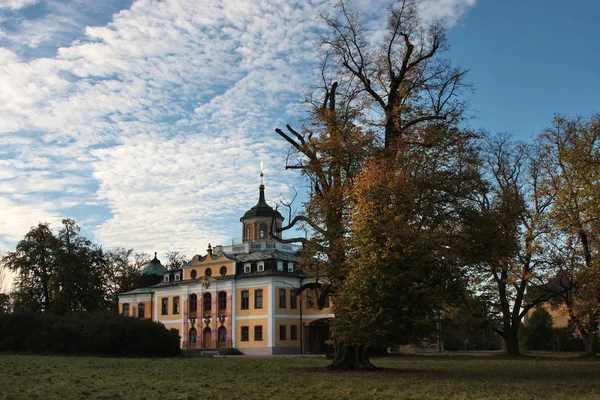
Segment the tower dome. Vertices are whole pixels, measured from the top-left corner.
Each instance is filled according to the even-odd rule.
[[[140,279],[140,288],[149,287],[161,282],[165,274],[166,270],[157,257],[157,253],[155,251],[155,256],[147,265],[142,272]]]
[[[280,228],[284,218],[281,214],[267,203],[265,199],[265,187],[263,182],[262,161],[261,166],[259,193],[259,198],[257,204],[247,211],[241,219],[243,232],[243,242],[270,240],[269,233],[274,222],[275,228]]]

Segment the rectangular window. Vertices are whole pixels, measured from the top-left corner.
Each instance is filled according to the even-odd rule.
[[[263,340],[262,333],[263,335],[262,326],[255,326],[254,329],[254,340],[257,341],[261,341]]]
[[[291,325],[290,328],[290,340],[294,340],[292,341],[298,340],[298,326],[296,325]]]
[[[130,316],[129,304],[123,304],[122,309],[122,315],[125,316]]]
[[[294,264],[290,262],[289,264],[288,262],[288,272],[294,272]]]
[[[330,306],[330,298],[328,295],[325,299],[324,303],[323,308],[329,308]]]
[[[180,274],[175,274],[175,281],[180,281]]]
[[[168,315],[168,298],[162,298],[161,301],[161,314],[164,315]]]
[[[307,292],[306,296],[306,300],[305,305],[306,303],[306,308],[311,309],[316,308],[315,297],[311,292]]]
[[[279,289],[279,308],[286,308],[286,289]]]
[[[257,271],[261,272],[264,271],[264,261],[263,263],[262,261],[257,264]]]
[[[293,309],[297,309],[297,294],[295,289],[291,289],[290,294],[290,308]]]
[[[143,303],[139,303],[138,308],[138,317],[141,319],[145,318],[145,304]]]
[[[174,297],[173,300],[173,314],[179,314],[180,310],[180,298],[178,297]]]
[[[242,290],[241,295],[241,308],[242,310],[246,310],[249,309],[249,291],[247,290]]]
[[[249,327],[247,326],[242,326],[241,329],[241,341],[249,341]]]
[[[283,341],[283,340],[287,340],[287,338],[286,325],[280,325],[279,330],[279,339]]]
[[[248,273],[251,272],[251,266],[248,262],[247,264],[244,264],[244,273]]]
[[[277,271],[283,271],[284,262],[282,261],[278,261],[277,264]]]
[[[167,274],[168,275],[164,275],[164,282],[169,282],[169,275]]]
[[[263,308],[263,290],[261,289],[256,289],[254,293],[254,308],[259,309],[259,308]]]

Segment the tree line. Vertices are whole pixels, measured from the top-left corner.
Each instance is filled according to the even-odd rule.
[[[345,0],[338,3],[335,13],[321,15],[329,30],[318,46],[323,59],[319,83],[308,97],[309,119],[299,128],[276,129],[276,133],[290,145],[285,169],[300,171],[311,187],[302,212],[271,236],[274,240],[303,243],[301,265],[321,283],[307,287],[321,300],[332,296],[335,317],[330,331],[336,348],[332,368],[372,369],[368,348],[420,342],[434,330],[432,321],[462,309],[501,336],[508,354],[520,354],[518,332],[525,315],[539,304],[562,304],[584,340],[588,354],[595,356],[600,312],[600,290],[598,249],[600,204],[600,116],[567,118],[559,115],[530,143],[521,143],[504,134],[492,135],[465,127],[467,105],[461,96],[470,89],[466,70],[454,66],[445,54],[449,47],[445,28],[440,22],[426,23],[419,18],[415,1],[397,0],[390,8],[384,35],[371,35],[362,17]],[[308,236],[280,239],[275,234],[300,226],[308,232]]]
[[[41,223],[31,228],[17,244],[15,250],[7,252],[1,257],[0,266],[4,277],[9,270],[15,274],[12,292],[0,294],[0,313],[14,312],[50,312],[56,314],[64,314],[70,312],[95,312],[118,309],[118,294],[138,287],[142,270],[150,260],[149,254],[136,252],[132,249],[120,248],[106,250],[80,234],[80,228],[73,219],[63,219],[61,227],[55,235],[48,223]],[[186,257],[177,251],[167,252],[165,266],[168,270],[182,267],[187,261]]]

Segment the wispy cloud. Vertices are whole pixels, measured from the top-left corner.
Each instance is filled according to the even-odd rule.
[[[315,79],[316,56],[313,45],[319,34],[316,12],[332,8],[330,0],[294,1],[230,1],[140,0],[121,12],[113,2],[110,22],[71,25],[69,35],[80,34],[49,57],[25,57],[21,47],[9,47],[21,36],[30,48],[35,48],[36,34],[44,32],[43,23],[25,19],[18,23],[7,48],[0,50],[0,224],[0,244],[15,241],[40,220],[57,224],[61,217],[71,216],[90,223],[96,240],[108,246],[130,246],[147,251],[178,250],[190,254],[204,251],[209,242],[214,245],[239,236],[239,216],[256,202],[259,160],[266,161],[267,195],[289,194],[298,183],[295,175],[282,172],[285,145],[273,132],[274,128],[301,118],[301,96]],[[55,6],[51,25],[74,12],[90,15],[91,0],[68,3],[43,2]],[[50,28],[36,45],[58,33]],[[461,11],[451,7],[445,12],[457,18]],[[455,3],[459,9],[467,1]],[[105,15],[100,9],[91,14]],[[448,1],[438,2],[447,8]]]

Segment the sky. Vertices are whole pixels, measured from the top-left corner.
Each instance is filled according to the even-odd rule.
[[[102,0],[0,0],[0,250],[11,250],[31,227],[43,221],[58,229],[63,218],[73,217],[82,228],[82,233],[105,248],[124,247],[149,252],[179,251],[189,256],[205,254],[208,244],[230,244],[232,239],[241,237],[240,216],[257,202],[260,160],[264,162],[266,193],[271,202],[307,190],[297,172],[284,170],[287,145],[273,130],[288,123],[298,126],[305,113],[304,94],[317,80],[318,57],[314,44],[324,31],[317,13],[332,10],[333,1],[327,0]],[[508,132],[525,142],[549,125],[555,113],[587,116],[600,111],[600,36],[597,26],[600,1],[517,0],[421,0],[420,9],[424,19],[442,18],[448,26],[451,49],[447,55],[454,63],[469,70],[468,80],[476,90],[466,96],[470,104],[470,127],[494,132]],[[384,19],[388,0],[350,1],[372,21]]]

